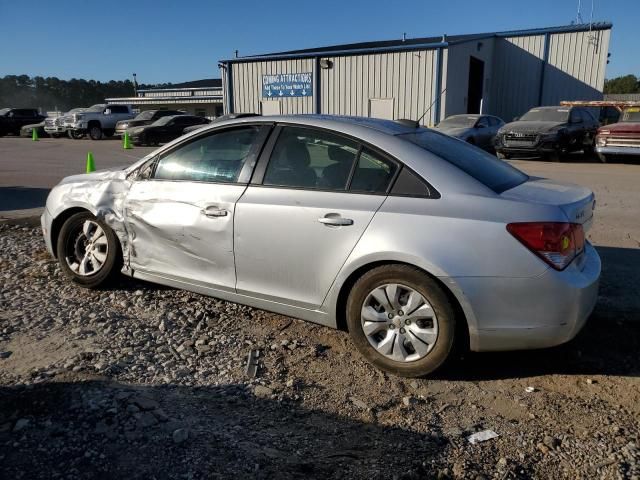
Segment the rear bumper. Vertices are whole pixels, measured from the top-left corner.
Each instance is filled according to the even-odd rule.
[[[544,348],[559,345],[572,339],[583,327],[595,306],[597,300],[601,263],[596,251],[588,242],[584,253],[562,272],[550,268],[536,278],[491,278],[473,277],[455,278],[456,282],[464,294],[475,317],[476,327],[470,333],[471,349],[475,351],[496,351]]]
[[[602,154],[621,155],[636,156],[640,156],[640,147],[625,147],[603,146],[596,146],[596,152]]]

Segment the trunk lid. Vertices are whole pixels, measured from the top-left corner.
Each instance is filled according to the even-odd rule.
[[[531,177],[528,181],[502,193],[502,198],[541,204],[558,206],[566,215],[570,223],[582,224],[585,234],[591,227],[595,205],[595,197],[592,191],[585,187],[541,178]]]

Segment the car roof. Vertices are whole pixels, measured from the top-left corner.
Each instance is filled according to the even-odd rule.
[[[294,123],[298,125],[314,127],[326,128],[334,130],[341,130],[347,127],[357,127],[372,130],[390,135],[397,135],[415,132],[416,128],[393,120],[380,119],[376,118],[352,116],[322,115],[316,114],[304,114],[300,115],[290,115],[256,116],[245,117],[230,119],[212,124],[212,128],[227,124],[258,123]]]

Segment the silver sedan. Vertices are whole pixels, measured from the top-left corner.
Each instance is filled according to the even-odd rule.
[[[404,376],[423,376],[441,366],[456,345],[476,351],[540,348],[559,344],[572,339],[584,324],[596,302],[600,272],[600,258],[584,237],[592,222],[595,195],[586,188],[531,177],[472,146],[410,122],[322,116],[285,117],[251,117],[220,122],[177,139],[129,167],[64,178],[50,193],[41,222],[47,247],[70,280],[83,287],[99,288],[119,273],[260,308],[349,331],[356,348],[376,367]]]
[[[448,135],[455,137],[486,150],[491,150],[493,147],[493,141],[499,129],[504,125],[504,121],[497,117],[489,115],[471,114],[461,114],[447,117],[438,124],[435,129]]]

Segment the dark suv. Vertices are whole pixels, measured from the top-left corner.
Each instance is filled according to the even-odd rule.
[[[540,156],[555,161],[559,161],[562,154],[574,151],[582,150],[586,153],[592,153],[594,146],[594,140],[599,124],[587,109],[577,107],[573,107],[553,106],[555,107],[539,107],[533,108],[520,118],[503,126],[498,132],[495,139],[495,149],[499,158],[508,158],[515,155],[520,156]]]
[[[149,125],[153,123],[157,120],[165,116],[184,115],[186,112],[174,110],[146,110],[139,113],[135,118],[128,120],[122,120],[117,123],[115,129],[115,135],[123,135],[126,130],[133,127],[140,126]]]
[[[40,115],[36,109],[21,109],[5,108],[0,110],[0,136],[1,136],[11,133],[15,135],[20,135],[20,131],[23,126],[31,124],[36,124],[42,122],[47,117]]]

